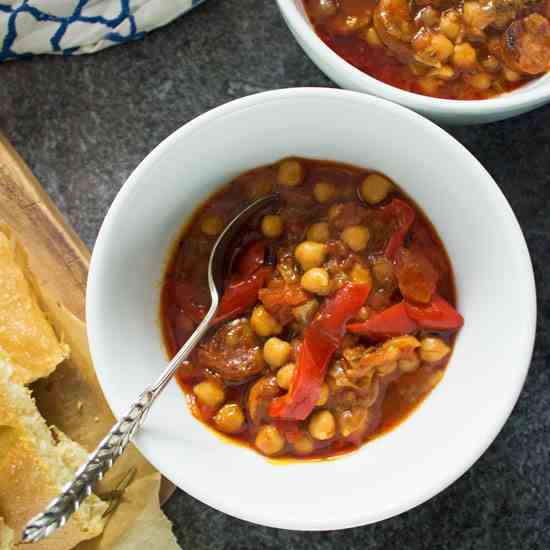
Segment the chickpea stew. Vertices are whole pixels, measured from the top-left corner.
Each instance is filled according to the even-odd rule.
[[[321,39],[340,56],[355,67],[383,82],[408,91],[439,98],[467,100],[488,98],[509,91],[550,70],[550,0],[303,0],[307,13]]]
[[[278,191],[282,200],[276,208],[259,213],[238,237],[228,269],[227,282],[211,332],[180,367],[176,376],[194,415],[219,432],[270,457],[323,458],[351,451],[370,439],[396,426],[418,405],[442,377],[450,357],[456,332],[463,324],[463,317],[456,311],[452,269],[440,239],[423,213],[391,180],[379,173],[327,161],[291,158],[244,173],[223,188],[198,209],[179,240],[166,270],[161,299],[161,319],[167,350],[172,357],[202,319],[208,307],[207,264],[211,247],[227,222],[249,201]]]

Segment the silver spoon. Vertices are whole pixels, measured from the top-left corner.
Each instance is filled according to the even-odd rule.
[[[211,296],[211,305],[203,320],[176,354],[156,381],[147,388],[131,406],[128,413],[117,422],[95,450],[89,456],[87,461],[77,471],[72,481],[65,485],[60,495],[51,502],[44,512],[31,519],[24,528],[21,542],[26,543],[36,542],[51,535],[54,531],[63,526],[87,496],[91,494],[93,487],[113,465],[118,458],[124,451],[143,423],[150,408],[172,378],[181,362],[185,360],[206,332],[217,311],[226,269],[225,261],[228,247],[242,228],[255,214],[279,201],[279,196],[274,194],[256,200],[233,218],[215,242],[210,255],[208,267],[208,283]]]

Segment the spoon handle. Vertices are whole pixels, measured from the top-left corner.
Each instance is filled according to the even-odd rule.
[[[29,543],[36,542],[51,535],[55,530],[63,526],[74,512],[76,512],[86,497],[90,495],[94,486],[113,465],[118,458],[124,451],[143,423],[152,405],[171,379],[177,368],[198,343],[206,331],[216,311],[218,301],[216,296],[207,314],[190,337],[170,362],[159,378],[140,395],[137,401],[132,404],[127,414],[118,421],[89,456],[87,461],[76,471],[74,479],[64,487],[60,495],[53,500],[44,511],[30,520],[25,527],[22,534],[22,543]]]

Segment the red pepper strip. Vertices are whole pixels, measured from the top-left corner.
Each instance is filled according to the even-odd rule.
[[[415,213],[411,206],[401,199],[393,199],[389,204],[381,208],[380,211],[383,215],[396,219],[398,223],[398,228],[390,238],[385,250],[385,255],[388,259],[393,260],[397,252],[403,245],[404,240],[415,219]]]
[[[258,269],[246,279],[235,277],[227,287],[221,299],[217,314],[213,321],[214,324],[221,322],[238,315],[253,305],[258,300],[258,292],[262,288],[272,272],[272,268],[267,266]]]
[[[333,354],[339,347],[348,320],[356,315],[365,302],[370,291],[370,284],[355,284],[347,283],[330,299],[326,301],[320,312],[306,329],[304,335],[304,339],[298,354],[297,367],[288,393],[275,399],[270,403],[268,411],[270,416],[296,420],[303,420],[311,413],[319,397],[327,366]]]
[[[462,316],[457,312],[453,306],[436,293],[428,305],[417,305],[409,302],[405,302],[405,306],[409,317],[415,321],[421,328],[437,330],[454,330],[463,326],[464,320]]]
[[[236,271],[242,279],[247,278],[251,275],[260,267],[264,264],[266,244],[265,240],[259,240],[251,243],[240,253],[237,262],[237,267]]]
[[[368,336],[374,338],[388,338],[412,333],[417,330],[417,323],[411,319],[407,313],[405,303],[402,301],[374,315],[364,322],[348,324],[347,328],[349,332]]]

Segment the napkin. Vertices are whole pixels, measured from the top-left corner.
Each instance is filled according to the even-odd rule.
[[[0,2],[0,61],[29,58],[36,54],[57,54],[66,55],[92,53],[111,46],[142,38],[145,33],[168,23],[202,2],[202,0],[4,0]]]

